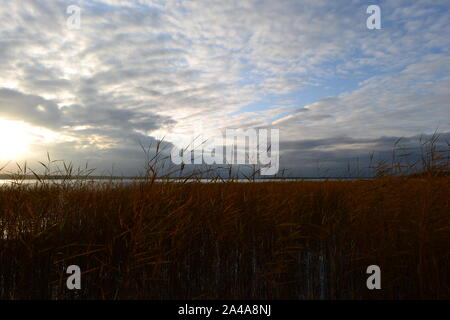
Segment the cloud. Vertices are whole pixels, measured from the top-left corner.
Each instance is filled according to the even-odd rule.
[[[283,151],[280,157],[280,165],[287,170],[287,174],[294,176],[312,177],[316,176],[329,177],[352,177],[371,176],[375,173],[377,164],[384,162],[388,165],[399,162],[404,166],[416,163],[416,167],[412,170],[420,168],[422,158],[429,151],[427,143],[433,135],[419,135],[406,137],[382,136],[375,138],[356,138],[345,136],[338,136],[322,139],[311,139],[282,142],[279,149]],[[448,143],[450,139],[450,132],[441,132],[436,143],[436,150],[448,150]]]
[[[283,142],[322,141],[336,137],[376,139],[382,136],[413,136],[422,132],[428,133],[439,127],[448,130],[449,45],[450,7],[447,1],[379,1],[382,11],[382,30],[367,30],[366,4],[356,1],[335,2],[331,1],[257,0],[154,1],[150,0],[80,0],[73,3],[82,9],[80,30],[69,30],[66,25],[66,0],[25,0],[20,2],[4,2],[0,11],[0,118],[19,120],[50,130],[67,141],[41,146],[69,156],[105,154],[105,162],[120,162],[126,168],[132,167],[126,156],[140,152],[135,140],[166,136],[171,143],[179,143],[191,127],[201,123],[206,130],[218,128],[280,127]],[[295,150],[289,150],[292,164],[296,162]],[[335,88],[330,95],[328,87]]]
[[[322,99],[296,112],[276,121],[272,124],[283,128],[286,136],[299,139],[322,138],[344,135],[359,137],[373,138],[385,134],[396,136],[410,136],[419,133],[430,133],[436,129],[447,130],[450,126],[448,117],[450,93],[447,88],[450,83],[450,69],[442,66],[450,66],[450,57],[445,55],[433,55],[424,56],[421,62],[409,66],[399,72],[385,75],[375,76],[364,81],[358,89],[335,97]]]
[[[58,107],[58,105],[53,102],[36,95],[27,95],[14,90],[6,89],[0,89],[0,117],[2,118],[14,120],[22,120],[31,124],[52,128],[57,127],[61,120],[61,113]]]

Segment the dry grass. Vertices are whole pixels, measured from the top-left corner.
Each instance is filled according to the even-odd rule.
[[[0,299],[311,299],[315,298],[332,299],[403,299],[407,298],[430,299],[450,299],[450,179],[447,167],[432,165],[415,177],[393,177],[383,173],[376,179],[364,181],[281,182],[269,183],[156,183],[152,177],[147,183],[128,186],[107,184],[93,188],[87,184],[39,184],[33,188],[20,184],[0,188]],[[65,284],[67,265],[78,264],[83,272],[81,291],[68,291]],[[369,291],[366,287],[366,267],[372,264],[380,265],[382,273],[382,290]]]

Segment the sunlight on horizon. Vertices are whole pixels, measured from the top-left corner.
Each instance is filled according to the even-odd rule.
[[[20,157],[24,156],[29,150],[30,138],[27,133],[27,127],[23,122],[7,120],[0,119],[0,160],[7,160],[5,161],[15,160]]]

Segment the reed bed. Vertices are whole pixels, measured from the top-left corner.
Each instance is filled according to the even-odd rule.
[[[206,184],[193,181],[189,183],[156,182],[151,178],[146,182],[126,186],[111,183],[92,186],[86,183],[70,184],[39,183],[33,186],[17,184],[0,188],[0,299],[450,299],[450,177],[446,167],[429,166],[422,174],[399,176],[380,174],[376,179],[347,181],[239,183],[235,181]],[[66,267],[74,264],[80,266],[82,273],[82,290],[68,290],[66,286]],[[368,290],[366,268],[374,264],[381,267],[382,290]]]
[[[369,181],[327,181],[319,182],[192,184],[159,184],[122,187],[82,188],[62,188],[47,186],[28,188],[3,188],[0,192],[0,288],[1,299],[197,299],[277,299],[444,298],[450,298],[450,177],[426,177],[408,179],[386,178]],[[81,290],[71,292],[66,287],[66,267],[72,264],[80,265],[83,273]],[[379,265],[382,271],[382,290],[369,291],[366,287],[366,267],[372,264]]]

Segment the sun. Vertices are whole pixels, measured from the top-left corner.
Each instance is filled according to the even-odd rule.
[[[27,131],[27,126],[23,122],[6,120],[0,119],[0,160],[17,160],[26,154],[28,150],[30,140]]]

